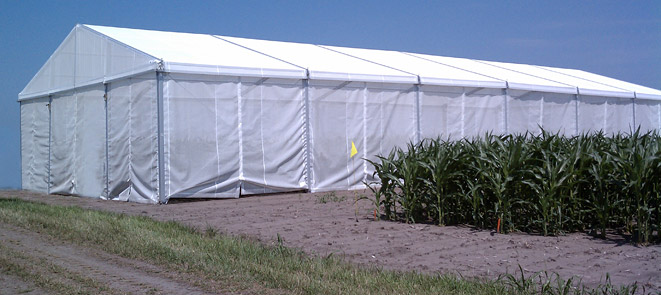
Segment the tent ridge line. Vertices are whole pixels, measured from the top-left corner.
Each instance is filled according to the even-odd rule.
[[[490,76],[488,75],[476,72],[470,70],[455,66],[440,62],[436,61],[427,58],[421,57],[407,52],[397,51],[400,53],[420,59],[450,67],[456,69],[474,74],[485,77],[504,82],[507,82],[507,80]]]
[[[510,69],[496,65],[480,60],[473,59],[469,59],[472,61],[498,68],[505,70],[510,71],[529,76],[545,80],[564,85],[571,87],[575,87],[578,88],[578,86],[564,83],[547,78],[541,77],[531,74],[511,69]]]
[[[254,49],[228,40],[217,35],[209,35],[215,38],[226,42],[234,45],[254,52],[274,59],[305,70],[307,74],[307,78],[309,78],[309,74],[308,69],[304,67],[282,59]]]
[[[531,65],[534,67],[540,68],[540,69],[544,70],[563,75],[591,82],[610,87],[623,90],[626,91],[632,91],[632,90],[619,87],[607,84],[589,79],[580,77],[565,73],[549,69],[548,68],[535,65]]]
[[[383,64],[363,58],[359,57],[346,53],[326,47],[327,46],[314,44],[316,46],[327,50],[347,56],[354,58],[374,64],[381,66],[398,71],[417,77],[418,83],[419,85],[420,81],[420,76],[416,74],[405,71],[394,67]]]

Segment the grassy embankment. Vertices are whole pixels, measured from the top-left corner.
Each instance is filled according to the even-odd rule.
[[[496,281],[467,279],[446,275],[427,275],[410,272],[387,271],[374,268],[357,267],[334,257],[321,258],[308,256],[279,244],[268,246],[246,239],[222,235],[211,229],[201,231],[173,222],[159,222],[152,219],[83,209],[75,207],[54,206],[11,199],[0,199],[0,222],[42,233],[56,239],[98,249],[124,257],[141,260],[161,266],[166,270],[182,273],[199,279],[190,282],[205,290],[211,291],[236,292],[262,290],[266,293],[335,294],[528,294],[532,293],[555,294],[627,294],[635,291],[635,287],[624,287],[616,290],[608,283],[596,289],[573,288],[580,283],[573,280],[563,280],[554,275],[537,274],[522,276],[506,276]],[[11,263],[11,257],[0,255],[0,271],[35,281],[38,286],[59,293],[80,293],[74,288],[70,288],[65,285],[51,285],[47,278],[33,277],[30,268],[20,263]],[[81,282],[87,289],[100,288],[99,293],[104,293],[100,282]],[[77,278],[68,278],[74,283]]]

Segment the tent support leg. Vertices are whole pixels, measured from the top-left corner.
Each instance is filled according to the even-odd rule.
[[[504,118],[503,130],[504,134],[509,134],[509,93],[508,88],[504,88],[502,92],[503,93],[504,101],[504,110],[503,114]]]
[[[158,132],[158,200],[159,203],[165,203],[166,201],[165,189],[164,168],[164,119],[163,96],[163,73],[160,71],[156,73],[157,83],[157,110]]]

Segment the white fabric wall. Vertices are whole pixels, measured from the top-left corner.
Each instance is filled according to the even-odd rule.
[[[365,96],[365,83],[357,82],[310,81],[309,85],[310,133],[312,182],[311,187],[312,191],[331,190],[338,190],[363,187],[362,182],[365,176],[365,164],[361,159],[364,155],[364,110],[366,101]],[[353,159],[350,158],[351,144],[352,140],[359,152]]]
[[[636,128],[640,127],[641,132],[645,132],[651,130],[657,130],[661,131],[661,101],[647,100],[636,100],[635,105],[635,114]]]
[[[239,189],[243,195],[306,189],[304,139],[305,118],[302,81],[296,80],[246,78],[169,74],[164,81],[166,195],[170,197],[239,197]]]
[[[362,158],[377,161],[376,155],[387,155],[395,147],[405,148],[406,144],[415,141],[416,129],[416,105],[417,87],[411,85],[377,84],[367,83],[367,88],[363,91],[365,102],[365,121],[364,125],[366,141],[364,150],[360,150],[354,161],[364,164]],[[365,175],[363,180],[368,182],[375,181],[373,177],[374,169],[372,165],[365,163]]]
[[[438,138],[455,140],[483,135],[487,132],[500,133],[505,132],[505,100],[501,89],[495,89],[430,86],[422,86],[420,96],[420,120],[421,138]]]
[[[298,80],[271,79],[241,78],[241,111],[242,173],[242,194],[254,194],[306,189],[307,185],[305,179],[305,159],[304,134],[305,122],[304,103],[302,81]]]
[[[104,85],[98,85],[93,87],[88,87],[64,94],[53,96],[51,104],[51,157],[50,178],[51,184],[50,193],[56,193],[69,194],[92,197],[105,196],[105,120]]]
[[[150,74],[144,76],[131,78],[111,83],[108,88],[108,189],[110,198],[115,199],[146,203],[158,203],[158,150],[157,91],[156,74]]]
[[[534,134],[539,134],[541,131],[540,127],[549,132],[562,134],[571,136],[576,133],[576,101],[574,95],[514,90],[508,90],[508,133],[524,133],[528,131]]]
[[[106,188],[105,173],[106,160],[105,116],[104,85],[96,85],[98,86],[84,88],[76,92],[76,121],[74,155],[75,194],[83,196],[100,197],[106,195],[105,188]]]
[[[579,97],[578,120],[579,132],[583,132],[603,130],[607,134],[622,132],[628,133],[634,127],[633,116],[633,101],[629,99],[589,96],[580,95]]]
[[[238,78],[207,76],[179,75],[172,74],[165,77],[164,86],[165,187],[165,194],[170,197],[238,197],[239,189],[239,147],[237,91],[238,87]]]
[[[28,190],[43,192],[48,192],[49,142],[49,119],[50,114],[48,105],[49,101],[49,97],[42,97],[37,99],[21,102],[20,109],[21,152],[22,178],[22,188]]]
[[[50,193],[74,194],[75,177],[74,172],[75,159],[74,155],[76,128],[76,98],[75,93],[71,92],[53,96],[51,106],[51,141],[50,188]]]

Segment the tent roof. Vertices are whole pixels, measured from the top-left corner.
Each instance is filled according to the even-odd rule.
[[[118,77],[131,75],[148,70],[160,70],[171,72],[304,79],[399,83],[469,87],[508,88],[522,90],[632,98],[661,99],[661,91],[638,85],[578,70],[475,60],[391,51],[363,49],[250,39],[213,35],[155,31],[78,24],[38,73],[19,95],[20,100],[102,81],[106,82]],[[74,63],[74,67],[68,68],[66,63]]]

